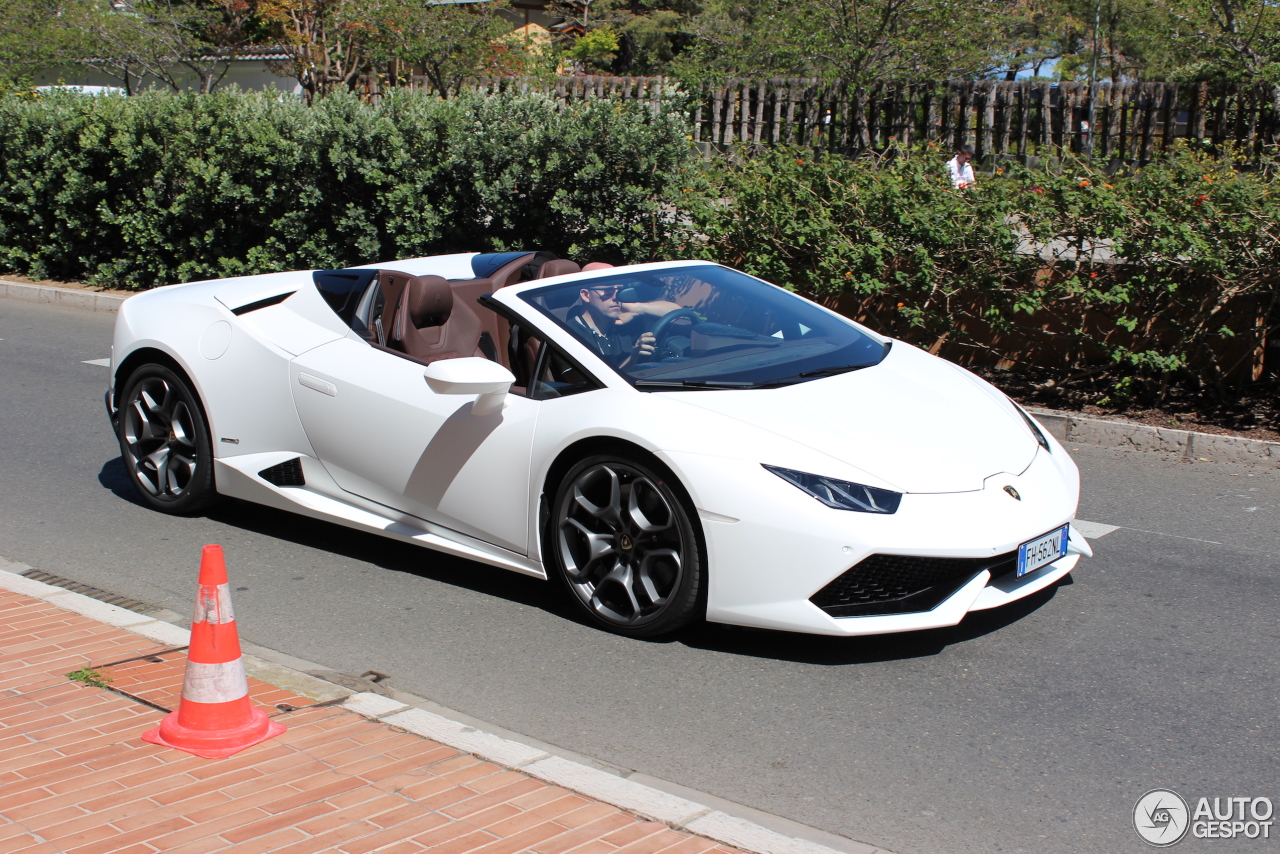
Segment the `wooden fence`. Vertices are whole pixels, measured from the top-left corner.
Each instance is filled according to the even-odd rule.
[[[1280,86],[1237,87],[1206,84],[1140,83],[1097,84],[1026,81],[953,82],[948,84],[878,83],[858,90],[841,83],[799,78],[761,81],[738,80],[706,88],[692,102],[689,116],[694,141],[719,146],[801,144],[853,154],[883,151],[931,140],[946,148],[971,144],[980,156],[1057,156],[1070,152],[1116,161],[1143,163],[1161,155],[1178,139],[1201,141],[1221,151],[1228,143],[1251,162],[1280,150]],[[688,99],[675,81],[660,77],[571,76],[547,82],[501,77],[472,78],[466,86],[484,92],[514,91],[543,92],[566,102],[603,97],[658,102],[676,96]],[[424,88],[425,80],[414,77],[412,88]]]

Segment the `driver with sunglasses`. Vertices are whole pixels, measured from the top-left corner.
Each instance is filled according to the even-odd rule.
[[[580,301],[570,311],[566,319],[570,327],[601,356],[619,368],[625,368],[635,360],[652,357],[657,342],[651,332],[645,331],[638,335],[628,334],[628,328],[634,327],[632,321],[640,315],[662,315],[679,308],[678,304],[659,301],[628,303],[624,306],[618,299],[623,286],[602,284],[580,288]]]

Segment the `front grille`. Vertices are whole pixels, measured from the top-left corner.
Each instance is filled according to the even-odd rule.
[[[835,579],[810,598],[811,602],[833,617],[844,617],[912,613],[931,610],[983,570],[990,570],[993,580],[1017,569],[1017,551],[988,558],[948,558],[875,554],[861,561]]]
[[[300,457],[267,468],[259,472],[259,476],[268,482],[279,487],[297,487],[306,485]]]

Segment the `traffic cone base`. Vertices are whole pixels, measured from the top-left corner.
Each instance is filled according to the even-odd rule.
[[[143,734],[142,739],[147,742],[184,751],[207,759],[218,759],[230,756],[285,732],[287,728],[281,723],[270,720],[262,709],[250,707],[245,714],[237,715],[241,722],[231,727],[211,731],[187,727],[180,721],[181,711],[172,712],[163,719],[160,726]],[[190,701],[183,700],[184,707],[191,705]]]

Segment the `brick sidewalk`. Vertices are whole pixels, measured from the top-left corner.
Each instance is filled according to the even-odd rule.
[[[143,742],[139,737],[177,703],[186,656],[140,636],[0,588],[0,853],[60,854],[178,854],[339,851],[348,854],[418,852],[497,854],[526,851],[542,854],[694,854],[705,851],[736,854],[736,850],[630,813],[338,707],[322,705],[250,678],[250,696],[290,729],[283,735],[227,759],[207,760]],[[111,677],[110,691],[69,681],[65,674],[87,667]]]

